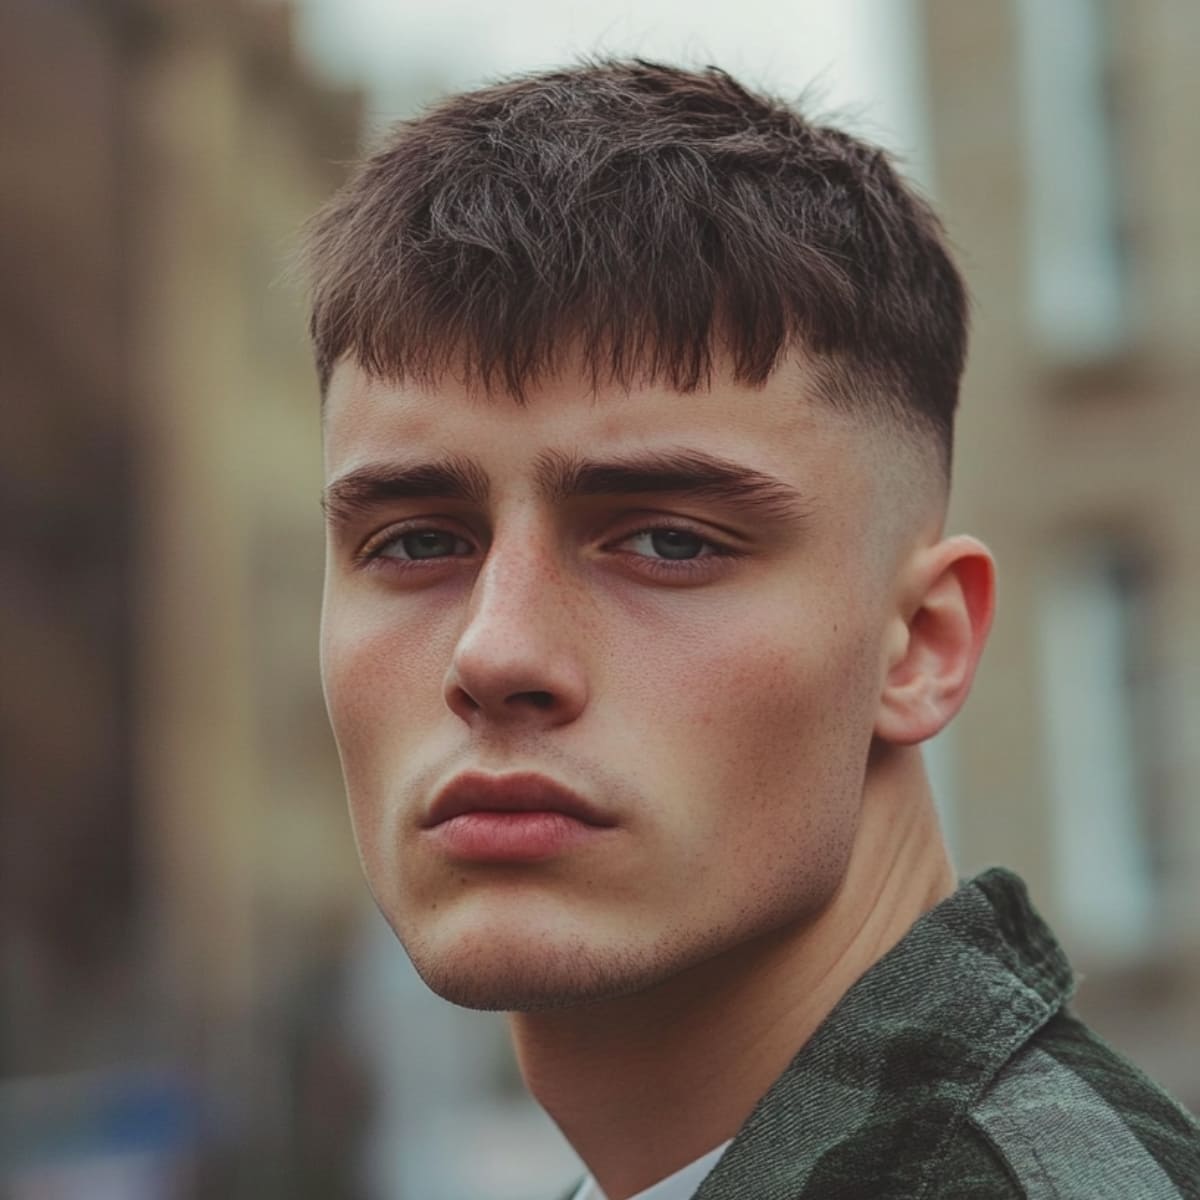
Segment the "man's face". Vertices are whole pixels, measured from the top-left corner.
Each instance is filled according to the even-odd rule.
[[[711,390],[684,396],[659,386],[593,391],[581,377],[565,374],[531,392],[526,405],[481,397],[456,384],[392,386],[342,363],[327,395],[326,470],[330,516],[321,659],[326,697],[343,765],[355,835],[372,893],[430,987],[466,1006],[527,1010],[637,992],[770,932],[812,921],[840,882],[853,840],[884,669],[883,643],[902,544],[882,481],[886,434],[805,399],[802,367],[789,363],[758,391],[717,376]],[[466,772],[492,777],[537,774],[571,790],[589,805],[589,821],[496,814],[437,822],[439,795]],[[711,459],[745,478],[719,481]],[[473,807],[469,778],[458,807]]]

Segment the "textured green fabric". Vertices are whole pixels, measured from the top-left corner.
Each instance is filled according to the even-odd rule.
[[[929,913],[851,988],[761,1100],[694,1200],[1200,1200],[1200,1127],[1179,1105],[1066,1011],[1074,976],[1060,947],[1029,901],[1024,884],[1012,873],[995,868],[966,883]]]
[[[919,921],[904,939],[853,986],[756,1108],[731,1146],[697,1193],[696,1200],[1138,1200],[1200,1200],[1200,1128],[1177,1104],[1064,1011],[1073,990],[1073,976],[1063,952],[1031,904],[1019,878],[995,868],[963,886]]]

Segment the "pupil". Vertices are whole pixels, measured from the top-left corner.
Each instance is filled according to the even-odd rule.
[[[451,554],[454,550],[449,544],[450,539],[445,534],[435,531],[423,531],[405,535],[403,539],[404,548],[409,557],[413,559],[435,557],[445,554]]]
[[[651,532],[651,541],[656,553],[667,559],[682,560],[697,557],[701,548],[701,540],[697,535],[681,530],[659,530]]]

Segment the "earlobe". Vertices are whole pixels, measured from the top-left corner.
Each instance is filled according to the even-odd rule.
[[[989,551],[974,538],[956,535],[922,551],[911,567],[911,582],[889,635],[875,736],[899,746],[918,744],[940,731],[959,710],[967,697],[991,624],[994,607],[994,564]]]

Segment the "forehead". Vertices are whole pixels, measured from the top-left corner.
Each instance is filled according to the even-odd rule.
[[[530,390],[522,404],[505,395],[483,395],[455,380],[396,383],[370,376],[353,362],[343,361],[333,372],[324,406],[325,475],[329,480],[369,464],[431,455],[466,454],[486,460],[492,470],[519,471],[546,451],[576,454],[641,449],[686,448],[730,458],[790,480],[802,474],[807,484],[831,473],[868,473],[868,429],[809,396],[808,377],[801,363],[786,362],[763,387],[749,387],[717,373],[710,387],[684,394],[656,384],[594,388],[590,381],[566,371]]]

